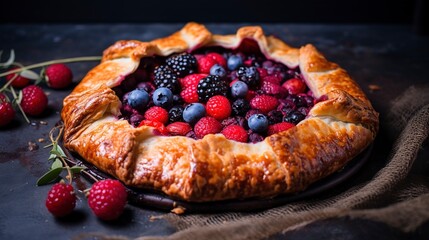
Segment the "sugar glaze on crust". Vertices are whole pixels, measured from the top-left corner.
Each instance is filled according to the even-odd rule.
[[[340,169],[350,160],[366,148],[374,139],[378,130],[378,115],[360,88],[338,64],[329,62],[313,45],[307,45],[297,49],[272,36],[266,36],[259,26],[240,27],[235,35],[214,35],[202,25],[195,23],[188,23],[184,28],[170,36],[148,42],[132,41],[119,41],[104,51],[102,62],[89,72],[79,84],[65,100],[61,115],[64,122],[64,143],[67,148],[77,153],[95,166],[117,178],[129,186],[161,191],[173,198],[193,202],[201,202],[231,199],[243,199],[253,197],[273,197],[280,194],[303,191],[312,183]],[[125,77],[137,69],[141,57],[157,55],[164,56],[208,46],[220,46],[226,48],[237,48],[243,39],[254,39],[267,58],[280,62],[291,68],[299,67],[305,78],[306,83],[316,97],[326,96],[328,100],[316,103],[305,120],[289,130],[268,136],[264,141],[255,144],[232,141],[227,139],[221,134],[210,134],[199,140],[181,136],[167,137],[155,135],[151,127],[143,126],[135,128],[126,121],[119,118],[121,102],[111,88],[118,86]]]

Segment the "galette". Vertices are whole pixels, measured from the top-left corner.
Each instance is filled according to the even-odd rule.
[[[64,123],[64,143],[65,147],[102,171],[121,181],[127,186],[158,192],[174,199],[192,202],[205,202],[232,199],[269,198],[288,193],[295,193],[303,191],[315,182],[339,170],[371,144],[378,130],[378,114],[356,82],[338,65],[329,61],[311,44],[296,48],[291,47],[278,38],[265,35],[261,27],[255,26],[241,27],[234,35],[218,35],[211,33],[203,24],[189,23],[180,30],[167,37],[147,42],[132,40],[120,40],[104,51],[101,63],[90,71],[65,99],[61,115]]]

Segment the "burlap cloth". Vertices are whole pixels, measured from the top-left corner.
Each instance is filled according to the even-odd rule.
[[[263,239],[278,233],[284,232],[304,226],[314,221],[336,217],[363,218],[381,222],[405,232],[413,231],[423,223],[429,220],[429,176],[414,177],[410,172],[420,149],[428,145],[426,140],[429,132],[429,87],[410,87],[397,99],[392,102],[390,113],[386,122],[381,122],[383,128],[391,139],[397,139],[390,153],[390,158],[382,168],[367,181],[359,183],[328,195],[287,204],[283,206],[255,213],[232,213],[180,215],[168,214],[164,216],[179,230],[170,236],[160,237],[143,236],[136,239],[142,240],[157,239]],[[97,236],[101,239],[129,239],[121,236]],[[421,159],[427,163],[428,159]]]

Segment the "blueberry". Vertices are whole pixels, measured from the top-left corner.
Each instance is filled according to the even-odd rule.
[[[184,110],[183,113],[183,119],[187,122],[191,124],[194,124],[200,119],[206,115],[206,111],[204,105],[200,103],[192,103],[188,105],[187,105]]]
[[[238,69],[238,67],[242,66],[243,64],[243,60],[241,56],[237,55],[232,55],[228,58],[227,63],[227,65],[228,69],[232,71]]]
[[[235,98],[244,98],[246,96],[248,92],[248,88],[247,84],[241,81],[236,81],[231,87],[231,95]]]
[[[306,116],[302,113],[299,111],[294,111],[288,114],[288,115],[284,117],[283,121],[295,124],[297,124],[301,121],[305,119]]]
[[[156,89],[153,93],[152,98],[155,105],[158,106],[165,108],[167,108],[172,104],[173,100],[173,95],[172,91],[168,88],[164,87]]]
[[[144,90],[138,89],[136,89],[132,91],[127,95],[127,101],[130,106],[135,109],[142,109],[146,107],[149,102],[150,97],[148,93]]]
[[[218,64],[213,65],[210,69],[210,75],[214,75],[218,76],[222,78],[224,78],[227,74],[226,70],[220,65]]]
[[[262,114],[255,114],[251,116],[250,117],[248,120],[248,125],[250,129],[254,132],[259,133],[264,133],[267,131],[269,122],[266,116]]]

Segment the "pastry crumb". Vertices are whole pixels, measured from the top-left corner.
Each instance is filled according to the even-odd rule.
[[[184,207],[178,206],[171,210],[171,212],[176,214],[179,215],[184,214],[186,209]]]
[[[159,220],[163,218],[162,216],[152,216],[154,215],[150,216],[149,221],[151,222],[155,222],[153,221]]]
[[[374,84],[370,84],[369,86],[368,84],[368,87],[371,92],[376,91],[382,90],[380,89],[382,88],[378,85]]]
[[[29,141],[28,144],[28,150],[30,151],[34,151],[38,149],[39,147],[37,144],[31,141]]]
[[[47,125],[49,123],[45,121],[40,121],[40,124],[43,125]]]
[[[40,143],[42,143],[46,141],[44,138],[39,138],[38,141]]]

